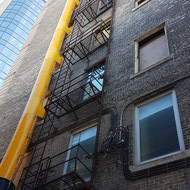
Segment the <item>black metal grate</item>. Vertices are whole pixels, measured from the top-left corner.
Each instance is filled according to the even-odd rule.
[[[89,189],[90,185],[91,173],[92,175],[93,156],[86,151],[80,144],[78,144],[67,150],[55,156],[46,158],[25,168],[20,181],[19,188],[22,190],[34,190],[41,189],[46,190],[57,189],[63,189],[67,190],[74,189]]]
[[[92,101],[96,99],[99,104],[99,96],[101,95],[102,87],[103,84],[100,81],[101,74],[95,76],[93,72],[89,75],[86,74],[88,73],[85,73],[71,80],[62,87],[63,86],[60,86],[53,91],[54,96],[52,97],[51,102],[47,105],[46,110],[49,111],[57,117],[61,117],[68,113],[73,112],[77,118],[77,115],[75,111],[75,110]],[[57,107],[59,109],[54,109]]]
[[[83,0],[82,2],[81,0],[81,5],[74,13],[73,17],[78,24],[82,27],[85,27],[87,25],[91,22],[95,20],[96,22],[96,20],[99,15],[100,14],[110,8],[113,4],[113,0],[101,0],[103,1],[95,0],[87,1],[89,0]]]
[[[72,64],[73,65],[85,58],[88,58],[88,56],[99,48],[106,44],[108,41],[110,33],[110,22],[106,22],[101,21],[98,25],[96,23],[95,28],[94,28],[89,31],[82,33],[71,40],[67,43],[65,45],[63,56],[64,63],[65,63],[68,65]]]
[[[88,56],[99,48],[103,47],[108,41],[110,33],[110,22],[106,22],[99,21],[98,23],[96,19],[100,13],[101,13],[112,6],[112,0],[107,0],[107,3],[104,9],[99,10],[100,2],[97,0],[81,0],[79,8],[78,7],[73,15],[75,22],[71,35],[68,35],[67,43],[64,45],[63,58],[63,63],[59,70],[57,79],[54,86],[54,90],[52,93],[46,108],[47,111],[44,119],[36,124],[35,128],[35,132],[33,136],[33,151],[31,159],[30,166],[24,169],[19,185],[19,189],[25,190],[44,189],[82,189],[84,190],[89,189],[90,184],[79,174],[76,168],[69,173],[63,175],[63,168],[68,160],[63,156],[68,150],[54,157],[43,159],[45,149],[47,144],[47,140],[56,130],[55,126],[56,120],[56,116],[60,117],[72,111],[75,115],[77,117],[75,110],[84,105],[92,101],[97,100],[99,103],[99,97],[101,93],[101,89],[96,87],[92,80],[88,80],[90,75],[86,76],[84,74],[68,82],[71,64],[74,64],[85,58],[89,59]],[[78,163],[78,162],[83,163],[79,157],[76,156],[72,158],[73,162]],[[57,159],[61,155],[64,157],[61,159],[66,161],[60,163]],[[92,74],[91,79],[98,81],[99,79]],[[91,155],[88,154],[88,160],[92,159]],[[84,28],[88,24],[93,22],[93,23]],[[91,26],[91,30],[86,29]],[[102,87],[102,83],[98,85]],[[61,171],[58,176],[58,171]]]

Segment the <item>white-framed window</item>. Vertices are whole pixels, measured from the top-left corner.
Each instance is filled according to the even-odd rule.
[[[102,11],[106,9],[107,7],[107,5],[108,7],[111,2],[111,0],[100,0],[99,5],[99,9]]]
[[[103,81],[103,77],[105,69],[105,67],[104,62],[97,65],[97,66],[91,69],[88,73],[88,77],[86,83],[85,89],[83,97],[83,100],[85,100],[89,98],[102,91]]]
[[[151,31],[142,36],[136,40],[135,41],[135,73],[142,71],[151,66],[168,57],[169,55],[169,51],[166,34],[164,24],[162,24]]]
[[[77,174],[86,181],[89,181],[91,177],[91,173],[90,174],[89,170],[91,171],[92,169],[93,161],[92,157],[90,158],[89,159],[89,155],[93,155],[95,146],[96,139],[97,127],[98,126],[94,125],[89,128],[84,129],[76,132],[72,134],[70,141],[69,149],[70,148],[75,147],[77,147],[70,150],[67,155],[67,160],[71,160],[68,162],[66,162],[64,169],[64,174],[67,174],[73,172],[75,169],[77,173]],[[76,146],[79,145],[80,143],[80,146]]]
[[[135,107],[135,151],[136,163],[138,164],[164,157],[178,153],[185,149],[184,144],[178,109],[175,91],[174,91],[164,94],[159,97],[150,100],[150,101],[140,104]]]

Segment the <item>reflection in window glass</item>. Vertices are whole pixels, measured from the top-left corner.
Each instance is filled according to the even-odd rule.
[[[9,22],[3,22],[1,25],[1,26],[6,27],[9,25]]]
[[[8,41],[11,36],[8,34],[6,33],[5,32],[2,36],[3,39],[7,41]]]
[[[22,17],[18,15],[16,15],[15,18],[17,21],[20,21]]]
[[[28,35],[27,33],[23,32],[22,37],[25,39],[27,39]]]
[[[176,103],[174,91],[173,93],[144,105],[137,108],[136,119],[136,125],[139,136],[137,140],[139,144],[139,152],[140,162],[149,160],[176,152],[182,149],[182,144],[180,148],[179,139],[182,139],[180,131],[180,127],[179,124],[177,125],[178,118],[178,114],[176,106],[174,107]]]
[[[14,61],[16,60],[17,56],[17,54],[13,53],[12,53],[10,57],[11,60]]]
[[[5,65],[2,71],[7,74],[8,74],[9,70],[10,72],[11,67],[9,65]]]
[[[4,46],[0,44],[0,50],[1,52]]]
[[[148,0],[135,0],[135,6],[137,7],[147,1]]]
[[[8,65],[11,66],[12,66],[14,62],[13,61],[9,59],[7,62]]]
[[[107,40],[108,38],[109,40],[110,31],[110,27],[111,21],[109,20],[105,22],[100,28],[95,31],[96,35],[95,33],[93,47],[95,48],[100,45],[106,42]]]
[[[24,25],[26,24],[26,20],[24,19],[23,18],[20,22]]]
[[[15,39],[19,39],[19,35],[17,33],[13,33],[12,35]]]
[[[15,10],[19,10],[20,8],[20,6],[15,5],[14,8]]]
[[[105,65],[104,64],[100,64],[100,65],[92,69],[88,74],[88,78],[86,82],[85,90],[83,98],[83,100],[89,99],[88,98],[95,95],[95,93],[97,93],[101,91],[102,91],[103,80],[103,76],[105,68]]]
[[[14,51],[13,48],[14,50],[14,45],[13,47],[10,43],[7,43],[6,47],[13,51]]]
[[[44,5],[45,4],[43,0],[39,0],[38,4],[36,0],[32,1],[28,0],[22,1],[24,0],[12,0],[12,1],[1,16],[0,19],[0,61],[1,59],[0,66],[1,80],[5,78],[6,75],[9,71],[11,67],[16,59],[20,49],[21,49],[26,40],[31,29],[40,12]],[[0,88],[2,84],[2,80],[0,83]],[[30,8],[33,7],[33,9]]]
[[[15,52],[14,53],[18,55],[19,54],[19,50],[16,48],[15,48],[11,50]]]
[[[2,54],[0,54],[0,60],[4,62],[2,63],[6,63],[8,58]]]
[[[3,79],[6,77],[6,74],[1,71],[0,72],[0,78]]]
[[[15,31],[17,34],[21,35],[23,33],[23,29],[22,31],[18,26]]]
[[[9,29],[13,31],[12,32],[15,30],[16,26],[16,25],[12,23],[9,25]]]
[[[32,14],[28,11],[27,10],[26,14],[29,18],[31,15]]]
[[[107,5],[108,6],[109,6],[110,0],[100,0],[99,8],[102,10],[105,10]]]
[[[11,37],[9,41],[12,45],[16,45],[17,41],[14,37]]]
[[[6,55],[8,58],[12,52],[11,50],[5,47],[4,48],[2,52],[2,54]]]
[[[6,33],[10,35],[11,37],[12,33],[12,32],[9,28],[9,26],[6,30]],[[5,32],[4,31],[4,33],[5,33]]]
[[[22,43],[18,42],[16,46],[19,50],[22,48]]]
[[[15,14],[13,13],[9,13],[8,16],[10,18],[14,18],[15,16]]]
[[[3,61],[0,60],[0,71],[2,69],[4,65]]]
[[[89,159],[85,157],[87,154],[92,155],[94,152],[96,136],[97,128],[96,126],[93,127],[88,129],[73,135],[72,141],[71,143],[71,147],[73,147],[79,144],[84,148],[84,150],[80,147],[73,148],[70,152],[69,155],[69,159],[71,159],[71,161],[67,162],[66,165],[66,172],[64,173],[71,173],[75,168],[75,163],[77,163],[77,168],[76,166],[77,172],[77,174],[85,180],[88,181],[91,176],[90,177],[91,173],[86,169],[86,166],[90,170],[92,169],[93,159]],[[80,161],[80,162],[75,159],[76,156]],[[80,163],[82,162],[83,164]]]
[[[30,31],[33,25],[30,23],[29,22],[27,27]]]

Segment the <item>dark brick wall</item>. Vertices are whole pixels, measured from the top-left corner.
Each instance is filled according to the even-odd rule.
[[[134,0],[129,1],[119,0],[116,3],[113,26],[113,32],[111,40],[111,47],[106,80],[104,101],[103,105],[105,109],[112,107],[116,107],[118,111],[118,119],[123,108],[127,105],[123,117],[123,127],[129,126],[129,157],[130,169],[137,172],[143,168],[148,168],[182,158],[190,156],[189,146],[190,114],[190,84],[189,73],[190,69],[189,58],[189,25],[188,18],[190,3],[184,0],[165,1],[163,0],[152,0],[137,9],[134,9]],[[172,89],[176,91],[177,100],[185,147],[185,151],[177,155],[161,159],[137,166],[135,165],[134,118],[134,106],[139,103],[168,91]],[[98,154],[95,176],[94,189],[98,190],[102,189],[109,190],[122,190],[127,189],[131,190],[138,189],[146,190],[159,189],[181,189],[186,190],[190,189],[190,168],[182,169],[173,172],[165,173],[152,177],[139,180],[131,181],[125,178],[123,172],[123,149],[119,147],[117,151],[106,155]],[[144,72],[135,74],[135,53],[134,40],[156,27],[165,22],[166,31],[168,42],[170,56],[168,60],[153,67]],[[103,140],[111,126],[102,124],[100,128],[100,134],[99,145]]]

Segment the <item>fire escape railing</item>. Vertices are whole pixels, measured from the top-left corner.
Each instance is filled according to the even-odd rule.
[[[85,58],[88,58],[89,55],[107,43],[109,38],[109,26],[110,22],[106,23],[102,21],[97,25],[96,23],[95,27],[97,29],[92,29],[89,31],[82,33],[71,40],[66,44],[64,50],[63,54],[63,58],[64,62],[68,65],[70,64],[74,65],[75,64],[81,60]]]
[[[64,84],[64,87],[60,86],[53,91],[53,95],[52,100],[47,106],[46,110],[49,111],[57,117],[59,118],[71,112],[73,112],[77,118],[77,115],[75,111],[75,110],[92,101],[96,99],[99,102],[98,98],[101,94],[102,88],[102,84],[99,80],[99,76],[95,77],[92,73],[91,75],[86,75],[88,74],[84,73]],[[54,106],[59,108],[55,111],[51,111]],[[87,81],[90,76],[91,80]],[[98,84],[98,88],[97,86],[96,84]]]
[[[75,11],[73,16],[75,20],[81,27],[87,26],[86,25],[91,22],[97,17],[98,13],[98,4],[99,4],[97,0],[91,0],[93,1],[88,1],[85,3],[83,2],[79,8]]]
[[[48,98],[48,102],[46,106],[46,113],[45,118],[36,124],[33,138],[33,151],[30,164],[27,168],[24,169],[19,185],[21,190],[36,189],[90,189],[90,183],[86,182],[84,178],[77,171],[77,163],[81,163],[85,169],[85,164],[80,162],[82,158],[74,157],[70,160],[66,159],[66,156],[74,147],[60,154],[60,156],[65,154],[65,161],[61,162],[57,161],[58,165],[53,163],[59,155],[49,158],[43,159],[45,150],[47,144],[47,140],[53,133],[57,131],[56,126],[56,119],[61,117],[69,113],[73,112],[76,118],[77,117],[76,110],[81,107],[95,100],[99,103],[102,90],[102,84],[96,76],[92,75],[90,80],[88,80],[87,72],[70,80],[69,75],[72,65],[73,65],[86,58],[88,60],[89,55],[106,45],[109,39],[110,31],[110,22],[97,21],[96,19],[102,10],[99,10],[99,1],[95,0],[81,0],[80,5],[73,15],[74,20],[76,21],[70,34],[64,46],[64,49],[62,53],[63,57],[63,62],[58,72],[57,73],[53,91],[51,91],[51,96]],[[68,173],[62,170],[71,160],[75,165],[75,169]],[[109,0],[103,11],[112,6],[112,0]],[[85,154],[88,155],[85,159],[90,160],[94,158],[89,154]],[[51,176],[56,172],[61,171],[60,175]],[[99,84],[98,89],[93,81]],[[92,171],[88,168],[90,174]],[[61,169],[57,169],[59,166]]]
[[[77,110],[80,108],[93,101],[97,101],[97,104],[101,103],[100,102],[100,97],[102,93],[103,77],[103,73],[98,73],[98,71],[93,71],[89,73],[84,73],[70,80],[62,85],[63,86],[60,85],[55,89],[52,92],[52,96],[49,102],[46,106],[46,120],[40,124],[36,127],[37,133],[35,132],[32,138],[36,141],[45,138],[50,135],[49,126],[53,124],[52,123],[48,116],[51,117],[51,115],[56,116],[54,117],[59,118],[67,114],[72,112],[75,116],[77,118],[78,118],[77,114]],[[44,122],[45,122],[46,125],[44,125]],[[41,130],[39,129],[37,128],[41,128]],[[100,71],[103,72],[103,70]]]
[[[90,182],[91,181],[92,167],[94,159],[92,154],[87,151],[79,144],[78,144],[57,155],[52,157],[48,157],[39,162],[33,164],[29,167],[25,168],[20,181],[22,185],[21,189],[32,190],[37,189],[50,190],[54,189],[55,190],[61,189],[65,190],[85,188],[89,188]],[[27,177],[23,177],[28,173]]]
[[[89,55],[106,44],[107,44],[109,37],[110,22],[104,23],[106,22],[101,22],[100,24],[96,25],[96,30],[92,30],[72,37],[72,33],[70,41],[65,44],[63,54],[63,64],[61,65],[55,85],[55,90],[51,92],[52,96],[49,99],[49,105],[46,106],[46,111],[47,109],[46,115],[43,122],[38,124],[37,127],[42,126],[43,129],[40,130],[39,134],[44,134],[44,128],[46,131],[46,138],[51,132],[51,131],[55,129],[54,123],[55,117],[55,116],[60,117],[66,114],[71,112],[71,109],[73,112],[73,107],[78,108],[79,108],[79,104],[77,102],[77,107],[75,102],[73,102],[67,98],[66,102],[68,102],[69,109],[68,111],[66,107],[63,108],[62,104],[58,105],[61,101],[61,100],[54,102],[56,96],[57,90],[63,91],[65,87],[67,87],[69,83],[67,82],[68,74],[70,71],[70,65],[76,64],[76,63],[85,58],[89,59],[88,58]],[[98,94],[94,92],[95,96],[94,95],[91,99],[90,97],[84,104],[82,102],[81,106],[93,100],[98,99],[94,97]],[[65,112],[61,115],[61,114],[57,115],[58,111],[59,113],[61,107],[62,111],[66,108]],[[79,91],[83,91],[87,90],[82,85],[80,89],[80,90],[78,88],[78,92]],[[91,85],[91,89],[92,87],[93,91],[97,92],[97,88],[96,90],[92,83]],[[77,94],[77,90],[76,90],[74,91],[73,92],[73,96],[75,91],[76,95]],[[56,102],[58,106],[54,106]],[[41,138],[40,135],[39,136],[38,140]],[[75,116],[78,117],[77,116],[74,111]],[[47,126],[52,126],[48,128]],[[65,90],[64,93],[66,92]]]
[[[86,4],[85,2],[81,3],[81,5],[75,12],[73,16],[73,17],[82,28],[91,22],[95,20],[96,22],[96,19],[99,15],[100,14],[110,8],[113,4],[113,0],[107,0],[106,2],[102,1],[93,0],[89,1],[86,0]]]

